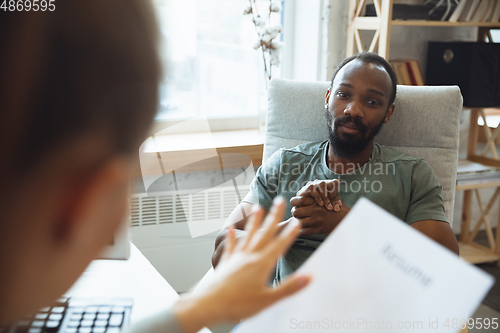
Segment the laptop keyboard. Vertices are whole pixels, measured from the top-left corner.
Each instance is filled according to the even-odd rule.
[[[133,303],[133,299],[129,298],[112,298],[108,299],[92,298],[61,298],[52,306],[40,309],[38,313],[28,316],[15,324],[7,326],[0,326],[0,333],[90,333],[118,333],[128,324]]]

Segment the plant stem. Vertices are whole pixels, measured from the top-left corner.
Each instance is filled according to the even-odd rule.
[[[269,23],[271,23],[271,19],[272,7],[272,0],[270,0],[269,3]]]
[[[271,78],[271,75],[267,68],[267,64],[265,56],[264,46],[262,44],[261,47],[264,66],[264,73],[265,77],[266,91],[268,88],[268,83]],[[255,0],[249,0],[250,5],[252,8],[252,20],[254,24],[255,29],[257,33],[259,40],[262,41],[262,37],[260,33],[259,32],[255,19],[255,13],[257,9],[257,6]],[[271,67],[271,64],[268,65]]]
[[[271,80],[272,76],[272,72],[271,55],[271,51],[269,51],[269,58],[270,56],[269,65],[269,81]],[[271,26],[271,22],[272,6],[272,0],[269,0],[269,26]]]

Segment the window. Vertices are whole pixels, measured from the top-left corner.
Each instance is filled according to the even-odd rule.
[[[259,100],[265,91],[265,85],[261,51],[253,48],[257,37],[254,25],[248,17],[243,16],[243,10],[248,1],[242,0],[155,0],[162,35],[161,54],[166,71],[160,90],[160,109],[156,117],[156,121],[175,121],[200,117],[224,119],[231,118],[227,126],[234,126],[236,118],[255,118],[255,127],[258,127]],[[258,6],[269,6],[269,0],[258,0]],[[273,18],[273,22],[281,18]]]

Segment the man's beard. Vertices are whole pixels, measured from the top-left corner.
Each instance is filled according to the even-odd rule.
[[[363,124],[359,118],[353,118],[349,115],[342,118],[333,119],[332,115],[327,107],[325,114],[329,133],[329,141],[335,155],[344,158],[351,158],[361,153],[380,131],[384,122],[382,121],[376,126],[370,130]],[[343,139],[338,131],[340,126],[348,123],[352,123],[359,132],[358,134],[354,134],[342,133],[344,137]],[[334,121],[334,126],[331,125]],[[357,135],[361,137],[356,138]]]

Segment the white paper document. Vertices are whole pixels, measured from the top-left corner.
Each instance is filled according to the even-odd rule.
[[[278,303],[257,315],[241,323],[236,329],[236,333],[274,332],[454,332],[459,332],[464,326],[494,282],[491,276],[460,259],[447,249],[436,243],[368,200],[363,198],[358,201],[350,212],[335,230],[300,268],[299,272],[313,275],[313,280],[309,286],[297,294]]]

